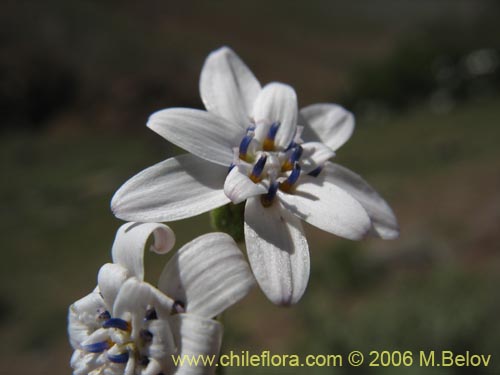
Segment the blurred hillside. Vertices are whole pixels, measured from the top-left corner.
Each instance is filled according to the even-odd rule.
[[[121,225],[108,210],[112,194],[126,179],[146,167],[179,151],[144,127],[148,115],[155,110],[172,106],[202,107],[198,94],[198,74],[208,52],[224,44],[232,46],[262,82],[283,81],[295,86],[302,106],[316,102],[341,102],[357,114],[358,124],[352,139],[338,153],[338,162],[360,173],[378,189],[396,211],[402,230],[400,239],[389,242],[370,239],[354,243],[307,228],[311,242],[312,278],[302,303],[288,310],[271,306],[258,290],[224,316],[226,328],[224,350],[270,350],[277,353],[345,353],[351,350],[469,350],[493,355],[492,366],[481,373],[499,374],[500,302],[498,298],[500,222],[499,128],[500,118],[500,7],[497,1],[444,0],[440,1],[386,0],[351,2],[316,0],[308,2],[163,1],[117,2],[47,0],[43,1],[4,1],[0,15],[0,149],[2,173],[0,221],[4,259],[0,267],[0,336],[6,346],[0,355],[0,374],[68,374],[70,350],[66,337],[66,308],[94,287],[98,267],[109,260],[114,231]],[[174,223],[179,245],[209,230],[207,215]],[[354,373],[387,374],[469,374],[463,369],[360,369]],[[266,373],[293,373],[292,369],[234,369],[226,369],[227,374]],[[158,258],[150,255],[150,281],[160,273]],[[311,373],[331,373],[331,369],[307,369]],[[350,373],[352,369],[342,368],[337,373]]]
[[[0,14],[0,95],[2,128],[16,129],[20,127],[41,128],[59,125],[59,117],[70,116],[72,121],[61,120],[63,127],[140,128],[148,114],[159,108],[171,106],[201,106],[197,90],[197,81],[201,63],[208,52],[224,44],[232,46],[258,74],[263,83],[272,80],[286,81],[297,88],[302,103],[341,99],[349,104],[366,96],[373,102],[388,101],[391,105],[412,102],[414,96],[431,95],[433,79],[440,74],[442,80],[452,73],[457,60],[483,48],[498,48],[498,1],[373,1],[364,3],[316,0],[307,3],[284,1],[267,2],[197,1],[178,2],[148,1],[146,5],[132,1],[114,2],[49,0],[44,2],[28,1],[5,1]]]

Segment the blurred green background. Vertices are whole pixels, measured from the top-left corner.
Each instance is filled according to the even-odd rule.
[[[307,373],[420,374],[500,374],[500,251],[500,46],[499,1],[478,0],[288,1],[165,1],[123,2],[82,0],[2,1],[0,16],[0,149],[2,174],[0,220],[2,248],[0,295],[0,374],[68,374],[71,350],[66,337],[66,313],[68,305],[94,288],[98,268],[110,259],[110,247],[120,221],[113,217],[108,206],[113,192],[128,178],[144,168],[179,151],[144,126],[148,115],[158,109],[174,106],[202,107],[197,88],[200,69],[208,52],[224,44],[232,46],[262,82],[281,81],[295,86],[301,106],[317,102],[339,102],[357,114],[357,128],[351,140],[337,152],[337,161],[363,175],[388,200],[400,220],[401,238],[392,242],[370,239],[360,242],[347,241],[307,227],[312,263],[311,277],[306,295],[298,305],[288,309],[274,307],[256,289],[246,300],[226,312],[224,350],[308,354],[347,353],[351,350],[437,350],[470,351],[493,356],[489,368],[310,368]],[[177,233],[179,245],[210,229],[207,215],[170,224]],[[302,373],[291,368],[226,368],[225,374],[277,374]],[[148,278],[153,281],[160,272],[158,256],[148,255]]]

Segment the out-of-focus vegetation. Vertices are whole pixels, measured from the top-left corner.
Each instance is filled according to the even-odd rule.
[[[500,121],[498,20],[500,9],[497,1],[398,1],[348,2],[317,0],[309,2],[163,2],[159,1],[108,3],[84,0],[47,2],[5,1],[0,12],[0,149],[2,173],[0,220],[3,258],[0,270],[0,335],[5,347],[0,354],[0,374],[67,374],[70,352],[65,333],[67,305],[93,289],[99,266],[110,260],[110,246],[120,222],[111,215],[108,204],[114,191],[132,174],[179,151],[144,127],[147,116],[156,109],[172,106],[202,107],[197,90],[199,72],[206,53],[226,43],[241,55],[262,82],[276,80],[291,83],[297,90],[301,106],[320,101],[343,102],[358,115],[357,128],[350,142],[338,151],[337,161],[361,174],[377,188],[396,211],[401,223],[401,238],[395,241],[347,242],[307,226],[311,249],[312,271],[308,291],[300,304],[287,310],[273,306],[257,290],[225,315],[225,350],[270,350],[276,353],[345,353],[351,350],[454,350],[493,354],[492,366],[482,373],[500,373],[500,359],[495,351],[500,347],[499,257],[500,187],[498,138]],[[210,229],[208,215],[173,223],[180,245]],[[410,374],[463,374],[465,369],[354,369],[345,367],[337,373]],[[232,368],[226,374],[267,373],[302,373],[301,369]],[[161,266],[158,256],[148,255],[148,280],[155,281]],[[333,370],[314,368],[310,373],[329,373]]]

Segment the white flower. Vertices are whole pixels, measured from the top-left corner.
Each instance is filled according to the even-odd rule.
[[[214,369],[201,367],[174,367],[171,355],[218,355],[222,337],[222,325],[213,318],[246,295],[253,284],[253,277],[241,253],[232,239],[227,234],[213,233],[199,237],[181,248],[168,262],[161,275],[158,289],[144,281],[143,253],[148,238],[153,232],[155,240],[150,250],[164,254],[174,246],[174,233],[165,225],[153,223],[149,224],[126,223],[119,230],[112,248],[113,262],[101,267],[98,277],[98,285],[94,291],[70,306],[68,330],[71,344],[75,350],[71,362],[75,375],[86,374],[134,374],[151,375],[212,373]]]
[[[394,238],[399,234],[396,218],[388,205],[361,177],[342,167],[328,161],[337,149],[349,139],[354,128],[354,119],[351,113],[334,104],[315,104],[298,111],[296,93],[290,86],[273,82],[262,87],[249,69],[231,49],[224,47],[211,53],[204,64],[200,80],[200,92],[207,111],[182,108],[166,109],[153,114],[146,125],[171,142],[191,153],[166,160],[143,171],[125,183],[116,193],[112,201],[112,209],[116,216],[125,220],[148,221],[168,221],[187,218],[232,202],[238,203],[246,200],[245,215],[245,240],[249,259],[257,281],[268,298],[275,303],[284,305],[297,302],[304,293],[309,277],[309,250],[300,219],[328,232],[350,239],[360,239],[369,231],[383,238]],[[311,140],[305,143],[302,138]]]

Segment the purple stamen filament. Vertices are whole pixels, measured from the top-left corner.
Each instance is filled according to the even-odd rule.
[[[259,183],[262,179],[262,173],[264,169],[265,164],[267,160],[267,156],[263,156],[259,158],[259,159],[255,164],[251,173],[249,177],[254,183]]]
[[[130,331],[130,324],[126,321],[122,319],[118,318],[111,318],[104,322],[103,327],[104,328],[115,328],[126,331]]]
[[[261,201],[263,205],[263,206],[268,207],[271,205],[276,195],[278,188],[279,184],[277,182],[273,182],[270,187],[267,194],[265,194],[261,196]]]
[[[295,163],[293,170],[285,181],[281,183],[279,187],[281,191],[289,192],[294,185],[297,181],[299,177],[301,172],[301,168],[299,164]]]
[[[116,355],[108,354],[108,356],[107,356],[110,361],[114,363],[127,363],[129,358],[129,354],[128,352],[124,352]]]
[[[100,353],[110,348],[112,343],[108,340],[104,341],[91,344],[85,345],[83,347],[84,350],[90,353]]]
[[[240,159],[245,160],[247,159],[247,154],[250,143],[251,144],[253,137],[252,135],[245,135],[241,141],[239,147],[239,155]]]
[[[323,168],[323,166],[320,166],[316,168],[307,174],[313,177],[317,177],[321,172]]]
[[[269,130],[266,138],[263,143],[263,150],[266,151],[273,151],[274,149],[274,144],[276,135],[278,130],[280,126],[280,122],[274,122],[271,126]]]

